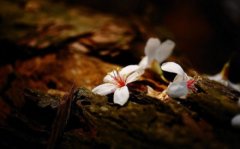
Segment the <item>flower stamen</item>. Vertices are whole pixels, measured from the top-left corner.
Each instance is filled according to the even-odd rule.
[[[140,73],[140,67],[137,65],[130,65],[125,67],[120,70],[118,69],[114,70],[106,75],[103,80],[104,82],[104,83],[92,89],[92,90],[95,94],[104,95],[105,95],[113,93],[113,102],[122,106],[128,101],[130,93],[129,92],[127,84],[138,80],[142,73]]]
[[[126,85],[126,79],[125,81],[124,76],[122,77],[119,72],[119,69],[117,69],[113,71],[113,74],[109,74],[115,81],[117,86],[120,87],[122,87]]]
[[[197,92],[197,88],[195,86],[196,81],[193,79],[191,79],[187,81],[187,88],[193,92]]]

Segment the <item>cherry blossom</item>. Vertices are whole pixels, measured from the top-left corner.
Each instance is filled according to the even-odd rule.
[[[141,69],[140,70],[138,65],[130,65],[125,67],[120,70],[114,70],[105,76],[103,80],[104,84],[102,84],[94,88],[92,91],[97,94],[101,95],[105,95],[109,94],[114,93],[114,98],[113,100],[115,104],[123,105],[128,101],[129,97],[129,91],[127,85],[128,84],[135,81],[139,79],[139,78],[143,73],[143,72]]]
[[[240,84],[238,84],[232,83],[229,79],[228,81],[228,76],[229,62],[227,62],[223,67],[220,73],[217,74],[212,76],[208,76],[209,79],[212,80],[216,81],[222,84],[235,90],[239,92],[240,92]]]
[[[163,75],[161,68],[159,64],[163,62],[165,60],[170,56],[172,52],[174,47],[175,47],[175,43],[173,41],[169,40],[167,40],[162,43],[161,42],[159,39],[155,38],[150,38],[147,42],[146,46],[145,47],[145,54],[146,56],[141,60],[139,64],[140,68],[144,70],[148,68],[149,69],[150,69],[154,72],[160,76],[163,81],[168,82]]]
[[[161,43],[161,41],[157,38],[149,38],[147,42],[145,47],[145,51],[144,51],[146,56],[140,61],[139,66],[145,69],[145,68],[149,68],[152,67],[153,63],[161,63],[165,60],[170,56],[172,52],[174,47],[175,47],[175,43],[173,41],[169,40],[167,40]]]
[[[187,94],[190,92],[196,92],[196,89],[194,85],[196,81],[191,77],[188,76],[184,71],[180,65],[174,62],[167,62],[163,64],[162,65],[161,67],[163,71],[172,72],[170,73],[175,73],[176,75],[172,83],[171,81],[166,90],[166,92],[170,97],[175,98],[186,98]]]

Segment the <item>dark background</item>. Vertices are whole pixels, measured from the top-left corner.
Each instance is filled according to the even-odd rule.
[[[232,82],[240,82],[239,76],[240,76],[240,48],[239,44],[240,42],[240,1],[236,0],[180,0],[120,0],[73,0],[51,0],[57,3],[64,2],[66,6],[70,5],[88,7],[101,12],[106,13],[114,14],[118,17],[123,17],[127,20],[131,21],[135,19],[145,25],[151,30],[151,34],[147,33],[149,37],[154,36],[159,37],[162,41],[168,38],[176,41],[176,47],[173,55],[175,56],[188,66],[196,70],[201,73],[214,75],[219,72],[227,61],[231,60],[229,75],[229,77]],[[23,5],[28,1],[24,0],[14,0]],[[2,46],[10,45],[4,42],[3,42]],[[0,16],[0,22],[4,22]]]
[[[180,55],[184,55],[186,63],[190,64],[194,68],[203,73],[207,73],[214,74],[220,71],[225,62],[231,59],[230,78],[233,82],[238,82],[239,80],[237,76],[240,76],[239,69],[240,71],[240,45],[239,47],[240,39],[240,1],[236,0],[180,0],[130,0],[132,1],[126,0],[117,1],[109,0],[92,0],[84,1],[72,0],[66,2],[84,5],[109,13],[115,13],[122,16],[128,17],[137,16],[141,20],[148,23],[149,26],[158,37],[172,38],[176,43],[177,46],[174,54]]]

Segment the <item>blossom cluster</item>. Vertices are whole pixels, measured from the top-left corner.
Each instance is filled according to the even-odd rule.
[[[167,88],[162,92],[163,96],[160,97],[165,97],[165,95],[172,98],[182,98],[182,99],[186,98],[189,93],[193,93],[197,91],[197,89],[195,86],[196,80],[186,74],[180,65],[174,62],[167,62],[163,63],[171,54],[175,46],[174,42],[170,40],[165,40],[167,41],[161,43],[160,39],[154,38],[150,38],[147,42],[144,51],[145,55],[142,59],[138,65],[129,65],[121,69],[114,70],[106,75],[103,80],[104,84],[99,85],[92,90],[95,93],[101,95],[105,95],[113,93],[113,102],[122,106],[127,103],[130,95],[129,93],[128,84],[138,80],[144,73],[146,69],[152,70],[151,72],[158,74],[163,81],[169,83]],[[229,63],[226,63],[223,68],[221,72],[213,76],[208,76],[209,79],[219,82],[224,85],[236,90],[240,92],[240,84],[235,84],[229,81],[227,78]],[[231,123],[234,127],[240,128],[240,114],[238,114],[232,118]],[[172,82],[170,82],[163,76],[163,71],[164,71],[176,74]],[[153,90],[151,87],[147,86],[150,97]],[[238,105],[240,106],[240,99],[239,97]]]
[[[150,69],[154,72],[160,75],[163,80],[166,81],[162,71],[164,71],[177,74],[174,79],[172,83],[171,81],[165,91],[167,95],[173,98],[186,98],[189,92],[196,90],[194,86],[195,80],[186,74],[180,65],[174,62],[165,62],[160,67],[160,64],[168,58],[171,54],[175,46],[174,42],[170,40],[165,40],[167,41],[161,43],[160,39],[154,38],[150,38],[147,42],[144,51],[145,55],[138,65],[130,65],[125,67],[120,70],[114,70],[106,75],[103,80],[104,84],[99,85],[92,90],[95,93],[101,95],[105,95],[113,93],[113,101],[115,104],[124,105],[128,101],[129,97],[129,93],[128,84],[135,81],[139,79],[146,69]]]

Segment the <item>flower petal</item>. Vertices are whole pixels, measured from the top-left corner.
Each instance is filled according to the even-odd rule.
[[[240,84],[235,84],[229,81],[228,82],[228,86],[236,90],[236,91],[240,92]]]
[[[240,96],[238,99],[238,106],[240,106]]]
[[[174,42],[170,40],[166,40],[166,41],[162,43],[158,49],[157,49],[155,57],[158,62],[161,63],[165,60],[170,56],[172,52],[174,47],[175,47],[175,43]]]
[[[238,128],[240,128],[240,114],[237,114],[239,115],[234,116],[231,121],[232,126]]]
[[[217,74],[212,76],[208,76],[208,79],[218,81],[223,79],[221,72]]]
[[[167,92],[166,92],[170,97],[175,98],[185,98],[187,96],[188,92],[187,83],[184,81],[180,82],[176,82],[170,83],[167,89]]]
[[[125,67],[120,70],[119,74],[122,76],[126,75],[127,76],[140,68],[139,65],[129,65]]]
[[[127,86],[123,86],[125,87],[118,88],[114,93],[114,101],[113,99],[114,103],[118,104],[122,106],[123,105],[128,101],[129,95],[129,91]]]
[[[185,72],[184,75],[181,75],[177,74],[174,79],[173,82],[176,82],[187,81],[191,79],[191,77],[189,77]]]
[[[159,47],[161,43],[159,39],[157,38],[149,38],[146,44],[145,49],[145,54],[148,58],[148,61],[152,61],[155,57],[156,52]]]
[[[108,75],[105,76],[103,80],[103,82],[108,83],[110,83],[114,81],[114,80],[112,76],[108,74]]]
[[[135,72],[129,75],[126,80],[126,84],[133,82],[139,79],[139,78],[144,72],[144,70],[142,69],[140,69]]]
[[[208,76],[208,79],[216,81],[226,86],[228,86],[228,84],[229,84],[227,80],[224,80],[221,72],[217,74],[212,76]]]
[[[114,70],[112,71],[105,76],[103,80],[105,83],[113,83],[114,84],[115,83],[114,76],[118,75],[117,74],[117,72],[118,71]]]
[[[109,83],[104,83],[106,84],[102,84],[98,86],[93,89],[92,90],[93,93],[101,95],[106,95],[114,92],[117,88],[117,86],[113,84]]]
[[[145,69],[149,66],[148,61],[148,57],[146,56],[144,57],[143,57],[139,64],[139,67],[143,69]]]
[[[175,73],[179,75],[184,76],[185,73],[180,65],[174,62],[165,62],[167,63],[163,63],[161,67],[162,69],[163,70],[168,72]]]
[[[174,82],[179,82],[184,81],[184,77],[181,75],[176,75],[173,81]]]

